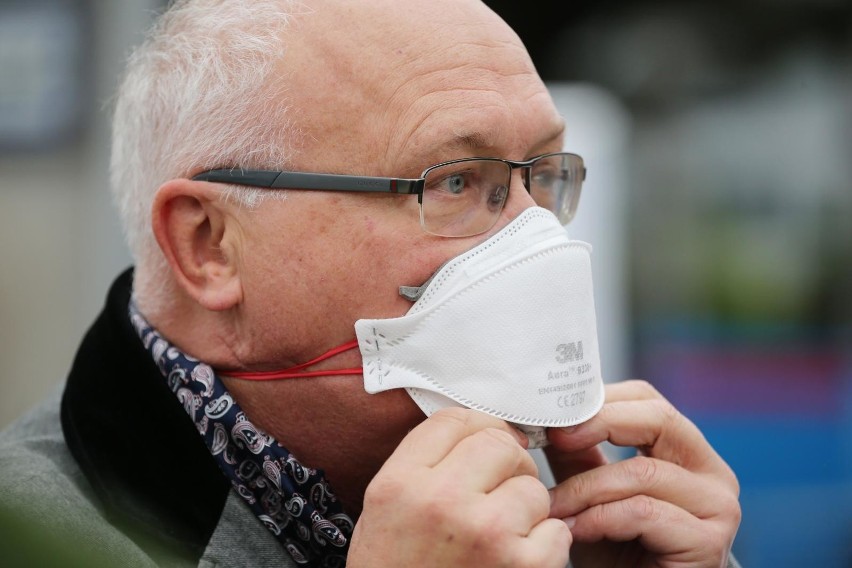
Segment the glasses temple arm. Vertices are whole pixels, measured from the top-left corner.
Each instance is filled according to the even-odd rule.
[[[345,175],[261,170],[227,169],[206,171],[193,177],[194,180],[245,185],[265,188],[282,189],[329,190],[344,191],[398,193],[402,194],[421,193],[423,184],[423,179],[404,179]]]

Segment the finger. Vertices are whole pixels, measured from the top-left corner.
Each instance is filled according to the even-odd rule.
[[[715,452],[696,426],[676,409],[659,391],[646,381],[640,380],[630,380],[606,385],[606,401],[611,403],[646,401],[650,405],[649,410],[655,413],[654,420],[659,423],[680,427],[668,429],[670,434],[682,435],[682,444],[689,448],[706,450],[703,455],[712,460],[716,466],[722,465],[721,470],[728,470],[727,466]],[[644,453],[679,463],[664,453],[667,447],[664,443],[658,448],[658,442],[665,441],[666,430],[659,428],[654,432],[649,432],[644,443],[626,440],[620,445],[637,447]],[[679,445],[677,440],[672,446]]]
[[[556,519],[545,519],[534,527],[525,539],[521,539],[516,549],[515,561],[506,565],[515,566],[553,568],[563,568],[568,565],[569,554],[573,539],[571,532],[568,527],[563,521]]]
[[[478,411],[454,407],[440,410],[416,426],[402,441],[394,452],[393,458],[418,465],[433,466],[441,461],[456,446],[458,442],[474,433],[487,428],[495,428],[513,435],[524,448],[528,442],[526,436],[504,421]]]
[[[644,495],[673,504],[699,518],[710,518],[737,506],[737,498],[728,488],[711,477],[690,472],[669,462],[641,456],[637,456],[573,476],[551,490],[552,501],[551,516],[562,518],[574,515],[589,508],[606,503],[625,500],[637,495]]]
[[[735,484],[735,478],[729,467],[713,449],[696,426],[664,399],[654,399],[608,402],[595,417],[573,429],[555,429],[550,438],[555,448],[568,452],[590,447],[606,440],[616,445],[637,447],[646,455],[672,462],[692,471],[711,473],[723,476]]]
[[[715,541],[724,539],[723,534],[675,505],[645,496],[635,496],[628,499],[595,506],[574,517],[571,531],[575,542],[589,543],[604,540],[623,542],[638,539],[645,549],[652,554],[664,556],[674,563],[680,562],[689,563],[708,556],[707,550],[723,550],[725,545]]]
[[[538,476],[538,469],[532,457],[515,437],[502,430],[487,428],[473,433],[459,441],[442,460],[433,466],[436,472],[443,472],[452,478],[456,478],[463,490],[488,493],[507,479],[519,475]]]
[[[647,400],[664,398],[662,394],[647,381],[639,380],[626,380],[613,383],[608,383],[605,387],[605,402],[615,402],[631,400]]]
[[[543,449],[555,481],[559,483],[573,476],[606,464],[608,461],[601,446],[597,445],[587,448],[571,452],[564,452],[559,450],[552,444]]]
[[[577,425],[560,428],[552,428],[548,429],[549,440],[563,451],[572,451],[581,448],[594,447],[602,441],[599,435],[601,430],[589,426],[589,421]],[[605,405],[621,402],[642,401],[655,401],[654,404],[665,402],[664,398],[648,381],[636,380],[629,380],[605,385]],[[565,437],[570,434],[570,438]]]
[[[522,536],[528,536],[533,528],[549,516],[551,503],[550,496],[547,490],[540,480],[533,476],[525,475],[510,478],[506,480],[489,493],[484,506],[493,512],[494,523],[509,532]]]

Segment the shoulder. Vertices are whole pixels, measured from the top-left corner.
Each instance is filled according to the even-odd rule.
[[[59,418],[59,392],[55,392],[41,403],[0,433],[0,497],[5,505],[11,505],[16,501],[42,495],[47,496],[57,493],[67,495],[72,501],[77,493],[85,501],[85,480],[72,457],[64,439]]]
[[[77,565],[108,566],[120,558],[123,566],[155,566],[153,562],[132,540],[106,520],[90,486],[66,445],[59,419],[59,393],[55,393],[0,433],[0,546],[14,557],[29,565],[57,565],[61,557],[63,565]]]

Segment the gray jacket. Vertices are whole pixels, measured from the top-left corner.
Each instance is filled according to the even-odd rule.
[[[132,530],[123,530],[103,504],[70,452],[60,427],[60,396],[56,393],[0,435],[0,509],[5,515],[0,533],[15,537],[14,542],[3,543],[4,556],[20,559],[6,566],[121,566],[144,567],[171,566],[230,566],[295,568],[295,563],[235,492],[229,491],[217,523],[206,545],[197,558],[179,554],[168,554],[149,538]]]

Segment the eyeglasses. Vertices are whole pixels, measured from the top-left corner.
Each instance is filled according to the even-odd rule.
[[[476,235],[488,231],[497,221],[507,199],[513,169],[521,168],[526,189],[537,204],[553,212],[564,225],[570,222],[576,211],[582,185],[586,175],[583,159],[576,154],[560,152],[542,155],[525,161],[514,161],[495,158],[465,158],[445,162],[426,168],[419,179],[408,179],[281,171],[230,169],[214,169],[195,175],[194,180],[233,184],[272,189],[372,192],[396,194],[416,194],[419,198],[421,227],[428,233],[446,237],[463,237]]]

